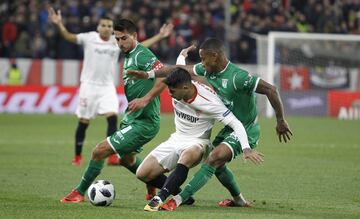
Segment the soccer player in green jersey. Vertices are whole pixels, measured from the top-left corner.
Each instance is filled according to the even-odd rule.
[[[160,122],[160,102],[159,95],[165,87],[161,79],[152,79],[140,81],[131,80],[127,75],[127,71],[131,69],[135,69],[147,71],[161,69],[163,65],[152,52],[137,41],[136,27],[132,21],[125,19],[120,19],[114,27],[114,32],[117,43],[120,48],[125,54],[125,60],[123,70],[123,75],[125,90],[125,94],[128,101],[138,104],[144,104],[143,108],[131,113],[127,110],[120,125],[120,129],[110,136],[96,145],[92,152],[91,159],[85,171],[79,184],[68,195],[61,199],[61,202],[68,202],[75,203],[84,201],[84,194],[91,184],[100,173],[104,164],[104,160],[111,155],[117,153],[121,158],[121,164],[133,173],[135,173],[142,160],[136,154],[142,152],[142,146],[155,137],[159,130]],[[161,175],[147,184],[160,189],[166,180],[166,175]],[[151,197],[146,198],[151,200]]]
[[[221,41],[212,38],[205,41],[201,46],[199,52],[201,63],[195,65],[177,66],[170,66],[160,70],[147,72],[135,71],[128,72],[132,77],[141,78],[165,77],[177,67],[181,67],[185,69],[194,76],[204,76],[209,84],[211,84],[224,103],[244,125],[248,136],[248,140],[251,148],[242,150],[240,143],[233,133],[233,131],[230,127],[226,126],[218,133],[213,142],[215,148],[200,169],[179,195],[175,196],[162,206],[168,210],[174,210],[183,202],[203,187],[214,174],[219,180],[230,192],[234,199],[227,199],[219,203],[220,206],[236,206],[247,207],[252,206],[243,197],[231,171],[224,165],[228,162],[232,161],[237,155],[242,154],[245,159],[251,160],[255,164],[263,163],[262,154],[253,149],[257,145],[260,134],[260,128],[258,123],[255,93],[266,95],[275,111],[277,122],[276,129],[280,142],[290,140],[291,131],[285,119],[282,103],[276,87],[255,76],[250,74],[229,61],[225,54],[224,47]]]

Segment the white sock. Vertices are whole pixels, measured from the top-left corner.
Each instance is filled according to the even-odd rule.
[[[173,196],[174,201],[175,200],[177,207],[180,206],[180,205],[182,202],[183,201],[180,195],[175,195],[177,196]]]
[[[239,196],[234,196],[233,199],[235,203],[235,205],[240,206],[244,206],[247,202],[244,197],[243,197],[241,193],[240,192]]]

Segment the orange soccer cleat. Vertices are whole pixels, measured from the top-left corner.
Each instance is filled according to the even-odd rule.
[[[235,200],[229,199],[225,199],[225,200],[218,202],[218,205],[222,207],[245,207],[249,208],[247,207],[252,207],[251,203],[247,201],[246,202],[244,205],[240,206],[241,205],[236,205],[234,201]]]
[[[113,154],[109,156],[107,161],[107,165],[110,166],[116,166],[121,164],[121,158],[118,157],[117,154]]]
[[[172,198],[171,199],[164,204],[163,204],[161,208],[164,210],[171,211],[175,211],[177,207],[176,201]]]
[[[73,158],[72,163],[72,165],[76,166],[80,166],[82,161],[82,156],[81,155],[77,155]]]
[[[84,202],[84,196],[79,193],[76,189],[72,190],[67,196],[63,197],[60,201],[62,203],[77,203]]]

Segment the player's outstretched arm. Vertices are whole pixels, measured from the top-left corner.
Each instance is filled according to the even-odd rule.
[[[131,101],[128,105],[128,109],[129,113],[131,113],[143,108],[149,103],[156,97],[160,95],[160,93],[165,89],[166,85],[163,83],[161,82],[165,79],[156,79],[156,81],[153,87],[145,96],[141,98],[137,98]]]
[[[273,108],[274,109],[277,121],[276,131],[280,142],[284,141],[285,143],[289,140],[291,135],[292,137],[292,133],[286,120],[285,121],[283,106],[280,96],[276,87],[260,79],[260,80],[256,89],[256,93],[265,94],[267,97]]]
[[[167,77],[167,75],[174,71],[177,68],[182,68],[189,72],[191,74],[189,75],[195,76],[195,74],[193,72],[193,65],[170,65],[172,66],[167,66],[155,71],[155,70],[148,71],[148,72],[141,70],[129,70],[127,71],[127,75],[133,80],[140,79],[144,80],[150,78],[162,78]]]
[[[61,11],[59,9],[56,14],[55,10],[51,7],[49,7],[48,10],[48,14],[49,21],[50,21],[57,26],[60,32],[60,33],[64,39],[70,42],[75,43],[77,42],[76,35],[69,32],[67,30],[63,24],[62,21]]]
[[[167,38],[171,33],[173,29],[173,24],[164,24],[161,28],[158,34],[157,34],[150,38],[146,40],[141,42],[142,45],[146,47],[150,47],[154,44],[162,40],[163,39]]]

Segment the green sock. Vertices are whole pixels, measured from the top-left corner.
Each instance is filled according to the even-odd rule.
[[[215,172],[215,168],[207,164],[203,164],[198,172],[196,172],[192,179],[190,181],[185,187],[183,191],[179,194],[181,196],[182,200],[182,201],[186,201],[189,198],[195,193],[203,187],[209,180],[213,175]]]
[[[95,179],[100,173],[103,167],[104,161],[104,160],[99,161],[91,160],[90,161],[87,168],[88,169],[86,169],[82,178],[79,185],[76,188],[77,192],[78,190],[80,194],[84,195],[86,191]]]
[[[227,189],[233,197],[238,196],[240,193],[240,189],[231,170],[224,165],[225,166],[220,167],[216,170],[215,174],[217,178],[226,189],[227,187]]]
[[[136,158],[135,163],[131,166],[123,166],[133,173],[136,174],[136,171],[140,165],[142,161],[142,159],[140,157],[136,156]]]

